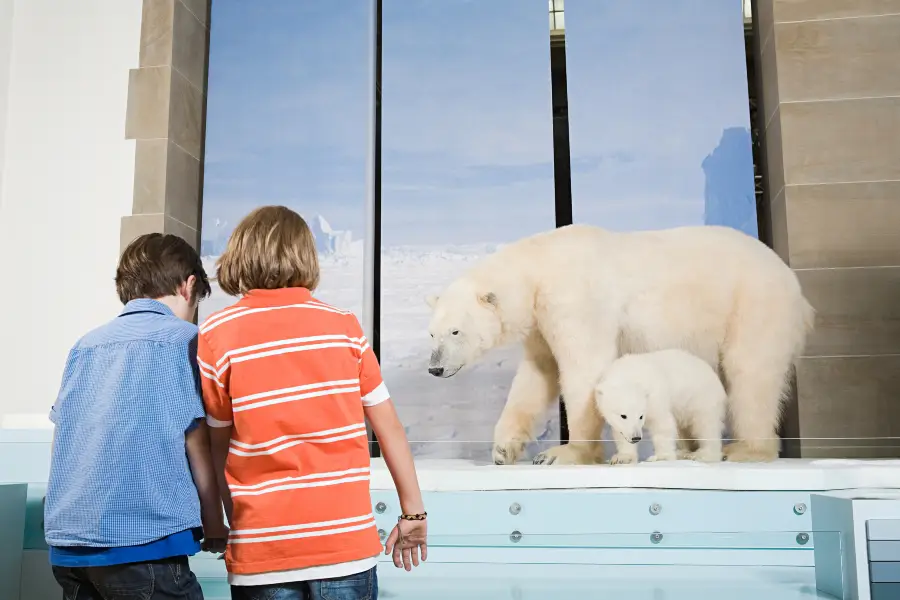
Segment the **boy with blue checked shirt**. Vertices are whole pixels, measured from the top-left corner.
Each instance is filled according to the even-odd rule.
[[[138,597],[150,600],[177,598],[203,599],[202,591],[188,564],[188,557],[201,550],[222,551],[228,534],[210,452],[196,360],[198,330],[193,321],[199,299],[209,296],[210,286],[198,254],[180,237],[155,233],[138,237],[123,253],[116,272],[116,289],[125,309],[118,317],[82,337],[69,352],[58,397],[50,413],[55,429],[45,509],[45,532],[53,572],[67,600],[108,600]]]

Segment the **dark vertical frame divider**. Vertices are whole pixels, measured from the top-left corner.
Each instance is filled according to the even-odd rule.
[[[372,308],[367,318],[371,347],[380,361],[381,266],[381,210],[382,106],[382,80],[383,64],[382,43],[383,23],[382,0],[372,0],[372,44],[373,69],[372,86],[373,102],[370,169],[371,201],[367,234],[373,242],[366,245],[372,254],[371,262],[366,265],[373,270],[373,284],[367,292],[373,295],[366,304]],[[564,36],[551,36],[550,46],[553,148],[554,163],[555,217],[556,228],[571,224],[573,220],[567,91],[565,41]],[[566,410],[561,398],[559,405],[561,443],[567,443],[569,438]],[[374,432],[367,426],[371,457],[381,457],[380,445]]]
[[[573,216],[571,182],[571,168],[567,92],[565,35],[550,35],[550,53],[553,145],[555,213],[556,227],[562,227],[573,223]],[[569,442],[569,436],[566,408],[562,398],[560,398],[559,405],[560,429],[560,440],[563,445]]]
[[[381,270],[381,250],[382,168],[382,30],[382,0],[372,0],[372,82],[372,115],[370,181],[371,205],[369,209],[369,225],[366,234],[372,240],[367,249],[371,252],[373,283],[367,291],[372,294],[370,309],[368,317],[370,328],[368,332],[369,342],[376,356],[380,360]],[[376,434],[367,423],[370,457],[381,457],[380,446]]]
[[[760,241],[773,248],[773,237],[771,213],[771,191],[768,186],[767,149],[765,141],[766,123],[766,109],[762,101],[762,91],[763,87],[762,68],[759,60],[761,56],[762,32],[759,26],[758,1],[751,1],[751,19],[749,31],[745,31],[745,45],[747,57],[748,92],[750,105],[754,168],[758,231]],[[801,439],[799,409],[796,384],[796,372],[792,369],[784,408],[778,430],[780,441],[779,458],[801,458],[800,443]]]

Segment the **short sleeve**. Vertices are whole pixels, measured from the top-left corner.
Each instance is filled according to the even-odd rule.
[[[362,330],[361,326],[355,316],[353,316],[354,337],[359,341],[359,373],[360,391],[363,407],[371,407],[391,399],[386,385],[383,380],[377,358]]]
[[[203,403],[206,413],[206,421],[209,426],[219,428],[232,426],[233,418],[231,398],[228,390],[229,366],[227,360],[220,364],[222,358],[216,356],[205,335],[202,332],[199,336],[197,358],[199,369]]]
[[[51,408],[48,417],[51,422],[56,425],[60,416],[61,406],[63,402],[70,384],[77,357],[77,353],[76,348],[72,348],[68,354],[61,379],[60,387],[55,401]]]
[[[172,395],[178,403],[177,413],[180,417],[185,432],[189,431],[196,423],[197,419],[202,419],[205,415],[201,394],[201,388],[199,370],[197,360],[197,346],[198,340],[196,336],[191,338],[184,348],[184,354],[174,357],[179,367],[173,371],[177,374],[178,380],[174,382],[174,389],[178,392]]]

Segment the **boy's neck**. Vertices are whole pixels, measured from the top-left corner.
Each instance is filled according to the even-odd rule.
[[[196,306],[191,306],[179,295],[170,295],[152,299],[163,304],[170,308],[175,315],[183,320],[193,323]]]

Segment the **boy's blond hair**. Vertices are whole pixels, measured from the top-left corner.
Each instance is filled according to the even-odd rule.
[[[318,286],[320,275],[318,257],[314,237],[307,223],[299,214],[283,206],[265,206],[253,210],[240,222],[231,235],[224,252],[217,262],[217,278],[219,286],[226,294],[233,296],[242,295],[253,289],[276,289],[292,287],[302,287],[313,291]]]

